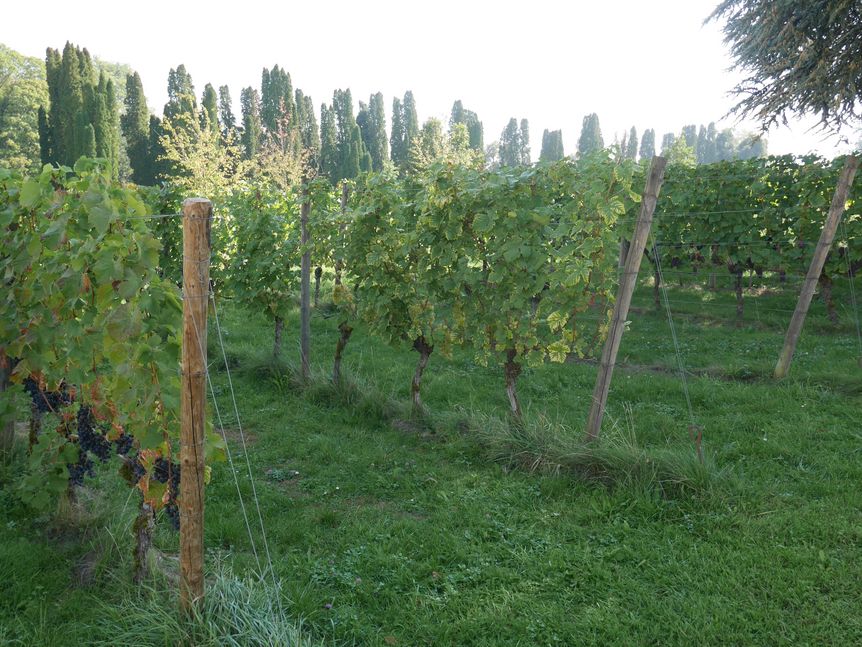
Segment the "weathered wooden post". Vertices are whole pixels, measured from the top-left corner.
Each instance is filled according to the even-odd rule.
[[[201,198],[190,198],[183,202],[183,319],[181,373],[180,495],[179,500],[180,526],[180,607],[186,614],[202,601],[204,593],[203,563],[204,559],[204,447],[206,404],[206,377],[207,317],[209,294],[210,239],[212,215],[212,202]]]
[[[301,264],[300,339],[301,373],[303,381],[308,381],[310,377],[310,280],[311,264],[308,226],[310,210],[310,195],[307,184],[309,179],[305,179],[303,183],[300,225],[301,223],[301,243],[303,250]]]
[[[634,234],[629,246],[624,269],[620,277],[620,283],[608,335],[603,350],[587,425],[586,436],[588,441],[595,441],[599,436],[614,367],[644,251],[650,229],[659,191],[662,183],[667,162],[665,158],[655,156],[652,160],[644,191]]]
[[[774,372],[774,378],[779,379],[785,377],[789,370],[792,359],[815,289],[844,210],[850,188],[859,165],[859,159],[854,156],[848,156],[845,161],[821,235],[813,257],[785,338],[785,342]]]

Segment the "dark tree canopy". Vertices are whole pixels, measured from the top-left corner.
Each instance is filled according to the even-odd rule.
[[[731,111],[737,115],[757,119],[764,129],[776,123],[786,123],[788,114],[817,114],[824,128],[837,130],[846,123],[858,122],[861,116],[859,106],[862,94],[862,4],[857,0],[723,0],[706,21],[724,20],[724,38],[736,63],[747,75],[732,91],[742,98]]]

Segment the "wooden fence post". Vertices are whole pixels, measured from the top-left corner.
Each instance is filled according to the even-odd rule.
[[[788,373],[794,352],[804,324],[805,318],[839,223],[844,210],[850,188],[859,165],[859,158],[849,155],[845,161],[821,235],[800,293],[798,301],[786,334],[784,345],[774,371],[774,379],[784,378]]]
[[[651,225],[653,216],[667,161],[665,158],[656,156],[652,160],[642,199],[640,212],[636,224],[634,234],[629,246],[624,269],[620,277],[620,283],[608,335],[603,350],[589,415],[586,433],[587,441],[596,441],[599,436],[614,367],[630,304]]]
[[[204,559],[203,533],[204,529],[204,447],[206,407],[207,319],[209,292],[210,238],[212,214],[212,202],[201,198],[193,198],[183,201],[183,329],[181,371],[180,495],[179,500],[180,526],[180,608],[185,614],[201,603],[204,593],[203,563]]]
[[[310,238],[308,228],[310,209],[310,195],[307,185],[307,178],[303,183],[300,225],[301,223],[301,244],[303,248],[301,263],[300,339],[301,373],[303,381],[308,381],[310,377],[310,274],[311,262],[309,244]]]

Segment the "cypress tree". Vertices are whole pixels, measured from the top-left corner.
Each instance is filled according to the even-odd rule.
[[[404,116],[403,107],[400,99],[396,96],[393,100],[392,117],[392,126],[390,140],[391,159],[396,166],[402,167],[406,161],[406,151],[404,145],[405,134],[404,127]]]
[[[138,184],[145,184],[151,181],[151,174],[148,168],[150,164],[149,153],[149,127],[150,123],[149,114],[140,76],[136,73],[127,75],[126,82],[125,111],[121,118],[121,126],[123,134],[126,138],[129,161],[132,168],[132,181]]]
[[[236,128],[236,119],[232,107],[232,100],[230,94],[229,87],[226,85],[219,87],[219,114],[220,120],[223,130],[223,135],[225,136]]]
[[[321,141],[320,154],[320,171],[335,184],[338,171],[337,134],[334,111],[324,103],[321,107],[320,134]]]
[[[578,154],[581,156],[586,155],[594,151],[604,148],[604,143],[601,132],[598,115],[595,113],[591,113],[583,118],[581,133],[578,142]]]
[[[78,118],[84,111],[84,99],[83,86],[80,76],[80,66],[76,49],[68,41],[64,48],[59,76],[58,103],[58,111],[57,120],[54,124],[56,136],[55,140],[57,161],[63,164],[72,165],[80,155],[81,141],[84,134],[78,129],[85,127],[87,122]]]
[[[655,155],[655,131],[652,129],[646,129],[643,134],[639,151],[639,156],[642,162],[645,160],[650,161]]]
[[[241,104],[243,123],[243,128],[241,140],[245,153],[246,158],[250,159],[254,158],[260,148],[262,133],[262,129],[260,107],[260,99],[256,90],[251,87],[245,87],[241,93]]]
[[[540,161],[558,161],[564,159],[564,149],[562,139],[562,131],[558,130],[550,131],[546,129],[543,133],[541,153],[540,154]]]
[[[632,126],[629,133],[625,154],[625,158],[635,161],[637,160],[638,144],[638,137],[636,127]]]
[[[201,123],[202,127],[208,127],[214,132],[219,132],[218,111],[218,100],[216,92],[213,86],[208,82],[205,87],[201,102]]]
[[[107,79],[104,85],[100,82],[100,93],[104,98],[99,102],[103,109],[100,121],[101,140],[99,144],[101,147],[100,156],[104,150],[104,157],[109,160],[111,175],[115,181],[119,179],[120,138],[119,127],[119,114],[113,80]]]
[[[97,157],[97,146],[95,129],[91,123],[86,123],[83,130],[83,144],[81,148],[81,155],[89,157]]]
[[[156,115],[150,115],[149,120],[149,139],[147,161],[139,175],[141,179],[141,184],[148,185],[154,185],[167,174],[167,167],[166,163],[162,158],[165,152],[161,142],[163,131],[161,120]]]

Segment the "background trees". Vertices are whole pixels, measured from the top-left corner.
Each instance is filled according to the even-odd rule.
[[[48,92],[45,76],[45,68],[43,63],[37,59],[24,56],[5,46],[0,43],[0,165],[22,171],[36,167],[40,162],[40,148],[39,129],[40,106],[47,106]],[[46,121],[47,116],[43,108],[41,118]]]

